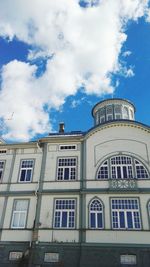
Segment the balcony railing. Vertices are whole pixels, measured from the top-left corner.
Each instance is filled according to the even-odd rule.
[[[126,190],[124,189],[133,190],[137,190],[137,182],[136,180],[128,179],[116,179],[112,180],[109,180],[109,188],[112,189],[117,190],[115,189],[120,189],[124,190],[122,189]]]

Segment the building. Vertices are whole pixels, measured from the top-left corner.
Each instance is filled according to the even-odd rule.
[[[123,99],[109,99],[98,103],[93,107],[92,114],[95,126],[86,132],[64,132],[64,125],[60,123],[60,130],[34,142],[7,144],[1,138],[0,145],[0,247],[0,266],[8,267],[27,266],[42,267],[46,266],[83,267],[110,267],[129,266],[146,267],[150,266],[150,127],[134,120],[135,108],[131,102]]]

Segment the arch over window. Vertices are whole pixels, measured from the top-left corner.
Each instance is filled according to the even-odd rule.
[[[133,157],[124,155],[119,155],[110,158],[104,161],[100,166],[97,173],[96,177],[98,180],[109,179],[147,179],[149,178],[149,174],[148,171],[144,165],[138,160]]]
[[[103,205],[101,201],[98,199],[96,198],[92,200],[89,206],[89,227],[93,229],[102,229],[104,228],[103,211]]]

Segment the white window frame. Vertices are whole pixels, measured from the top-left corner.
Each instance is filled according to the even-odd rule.
[[[128,120],[129,118],[129,111],[128,107],[124,106],[123,107],[123,112],[122,110],[123,114],[123,119],[124,119]]]
[[[96,175],[96,179],[99,180],[105,180],[112,179],[112,180],[119,179],[117,180],[135,179],[139,180],[139,179],[143,180],[150,179],[150,175],[148,170],[142,162],[136,158],[133,157],[129,155],[119,154],[114,156],[113,156],[106,159],[102,162],[98,168]]]
[[[24,229],[26,225],[27,217],[29,202],[29,200],[27,199],[15,199],[14,201],[12,215],[11,224],[11,228],[16,229]],[[16,209],[17,203],[18,202],[23,202],[21,201],[25,201],[27,202],[27,206],[26,209],[22,210],[18,210]],[[24,222],[22,226],[22,223],[20,226],[20,222],[23,223],[21,222],[22,218],[21,218],[23,214],[24,218]],[[18,218],[17,225],[14,225],[16,218],[14,217],[18,216]]]
[[[103,208],[103,204],[100,199],[95,198],[91,200],[89,207],[89,228],[92,229],[104,229],[104,219]],[[91,219],[91,214],[93,214],[95,218],[95,226],[92,226]],[[99,226],[98,223],[99,219],[98,216],[101,215],[102,217],[102,226]],[[92,204],[95,202],[96,205],[92,207]],[[97,201],[97,205],[96,203]]]
[[[112,179],[132,179],[133,177],[133,164],[132,159],[131,157],[123,156],[115,156],[110,159],[111,169],[111,175]],[[127,177],[124,176],[124,171],[126,171]],[[118,177],[118,172],[120,172],[121,176],[122,177]],[[116,163],[112,163],[113,159],[115,162]],[[130,163],[128,162],[127,164],[127,161],[130,161]]]
[[[54,228],[74,229],[75,227],[76,208],[76,199],[55,199],[54,214]],[[64,216],[66,220],[66,225],[64,225]]]
[[[19,178],[19,182],[22,183],[30,183],[32,181],[33,173],[34,163],[34,159],[22,159],[21,162],[20,167]],[[21,180],[22,172],[25,171],[25,179],[23,180]],[[28,178],[28,171],[30,171],[30,180],[26,179]],[[28,165],[31,161],[32,162],[32,166],[28,166]],[[26,166],[23,166],[23,162],[26,162]]]
[[[141,225],[141,216],[140,212],[139,199],[137,198],[112,198],[111,201],[111,211],[112,225],[112,229],[116,230],[120,229],[125,230],[141,230],[142,226]],[[132,225],[132,227],[129,227],[129,219],[131,219]],[[124,224],[124,226],[120,225],[123,224]],[[116,206],[116,207],[113,206],[117,205]],[[122,219],[121,217],[122,215]]]
[[[64,158],[58,158],[57,167],[57,180],[60,181],[72,181],[77,180],[77,157],[68,157]]]
[[[0,160],[0,182],[2,182],[3,174],[4,173],[5,161],[4,160]]]

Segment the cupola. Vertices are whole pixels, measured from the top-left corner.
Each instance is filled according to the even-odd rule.
[[[109,121],[120,120],[134,120],[135,118],[135,108],[133,104],[129,101],[124,99],[114,98],[112,99],[110,99],[104,100],[98,103],[93,107],[92,112],[92,116],[94,117],[94,121],[95,125],[98,125]]]

